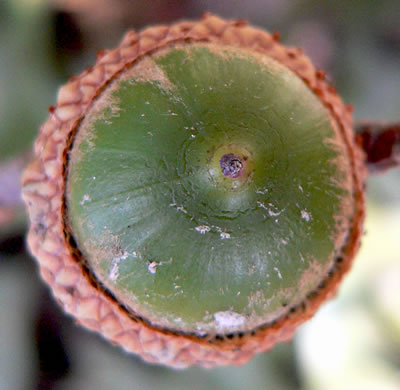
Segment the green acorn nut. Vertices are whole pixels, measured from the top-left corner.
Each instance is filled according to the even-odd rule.
[[[57,106],[51,109],[49,120],[43,125],[35,147],[36,158],[24,174],[24,197],[32,217],[28,244],[39,261],[42,277],[49,283],[61,304],[83,324],[149,361],[179,367],[197,364],[209,367],[219,364],[238,364],[292,336],[296,327],[312,315],[323,301],[334,293],[358,248],[364,212],[363,191],[365,172],[362,155],[353,139],[350,114],[337,95],[299,50],[282,47],[276,38],[241,21],[225,21],[207,14],[201,21],[149,28],[138,34],[129,31],[119,48],[100,55],[95,66],[69,81],[60,91]]]

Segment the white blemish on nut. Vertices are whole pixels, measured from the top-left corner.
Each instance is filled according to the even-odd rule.
[[[185,213],[183,214],[187,214],[187,210],[182,206],[179,206],[175,203],[170,203],[169,206],[172,207],[176,208],[176,210]]]
[[[275,217],[279,216],[282,212],[284,210],[278,211],[277,211],[275,206],[271,203],[270,204],[269,202],[267,207],[263,202],[257,201],[258,206],[266,210],[267,210],[268,213],[270,217]]]
[[[268,190],[267,188],[262,188],[264,189],[257,189],[256,192],[258,194],[265,194],[269,191]]]
[[[275,212],[270,209],[268,209],[268,213],[271,217],[275,217],[280,215],[282,213],[280,212]]]
[[[87,194],[85,194],[82,198],[81,202],[80,200],[80,205],[82,205],[91,200],[91,197]]]
[[[263,202],[257,201],[258,206],[266,210],[268,210],[268,209]]]
[[[195,230],[201,234],[205,234],[209,232],[210,231],[210,227],[206,225],[201,225],[196,227],[195,226]]]
[[[220,312],[214,313],[214,318],[217,323],[219,327],[224,328],[236,327],[241,326],[247,321],[246,317],[235,312],[229,311],[222,311],[224,312]]]
[[[279,269],[276,267],[274,267],[274,270],[277,274],[279,279],[282,279],[282,276]]]
[[[129,255],[127,251],[126,250],[123,254],[117,257],[115,257],[112,259],[111,268],[109,274],[109,279],[112,281],[116,281],[119,276],[119,268],[120,262],[127,259],[128,255]]]
[[[119,262],[117,262],[113,260],[111,269],[110,270],[109,274],[109,278],[111,281],[115,281],[119,276]]]
[[[184,212],[182,213],[187,214],[187,210],[182,206],[178,206],[176,209],[179,211]]]
[[[307,222],[309,222],[311,220],[312,216],[311,212],[308,212],[304,210],[302,210],[301,213],[301,218],[305,220]]]
[[[148,267],[148,271],[152,274],[155,274],[156,272],[156,268],[158,264],[156,261],[152,261],[154,262],[149,263]]]

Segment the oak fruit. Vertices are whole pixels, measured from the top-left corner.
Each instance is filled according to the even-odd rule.
[[[219,364],[238,364],[292,336],[296,327],[312,315],[323,301],[332,295],[358,249],[364,212],[363,191],[365,172],[362,154],[354,141],[350,114],[333,89],[299,50],[283,47],[274,37],[241,21],[225,21],[207,14],[201,21],[149,28],[138,34],[129,31],[118,48],[101,54],[94,67],[75,77],[60,89],[58,101],[42,128],[35,146],[35,159],[25,173],[23,195],[29,209],[31,221],[29,248],[39,261],[41,273],[62,305],[84,325],[149,361],[179,367],[197,364],[209,367]]]

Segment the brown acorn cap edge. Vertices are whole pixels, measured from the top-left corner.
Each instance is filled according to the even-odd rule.
[[[360,244],[364,214],[364,185],[366,174],[362,152],[355,142],[352,129],[351,110],[342,103],[334,88],[326,83],[323,73],[315,70],[308,58],[298,49],[281,46],[278,34],[271,35],[262,30],[248,26],[246,21],[227,21],[206,13],[198,22],[183,21],[171,26],[158,26],[148,28],[139,33],[130,30],[116,49],[99,53],[95,66],[72,78],[59,90],[57,105],[49,108],[50,114],[48,119],[42,126],[34,147],[35,159],[26,170],[22,178],[23,194],[30,216],[31,223],[28,239],[29,248],[39,262],[41,276],[50,286],[58,302],[84,326],[101,334],[112,342],[121,346],[126,350],[140,355],[146,361],[182,368],[195,364],[207,367],[229,364],[243,364],[256,353],[268,350],[277,342],[291,339],[297,326],[310,318],[324,301],[336,293],[337,287],[343,276],[349,269]],[[319,98],[331,114],[347,147],[349,159],[352,165],[354,188],[354,214],[351,231],[343,251],[326,280],[322,281],[317,291],[311,293],[303,303],[290,309],[286,315],[274,322],[247,333],[237,333],[230,335],[218,335],[212,338],[181,334],[155,328],[139,318],[135,318],[108,293],[102,290],[82,263],[77,260],[66,231],[64,195],[65,187],[65,165],[72,136],[93,101],[113,78],[140,58],[173,43],[186,41],[214,42],[249,49],[269,56],[288,67],[302,79]]]

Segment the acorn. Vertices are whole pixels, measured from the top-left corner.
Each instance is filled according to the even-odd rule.
[[[96,64],[63,85],[35,144],[35,158],[23,175],[23,196],[30,214],[29,248],[40,264],[40,275],[50,286],[58,302],[83,325],[148,361],[181,368],[194,364],[206,367],[247,362],[254,354],[270,349],[275,343],[291,339],[297,327],[312,316],[324,301],[334,295],[360,244],[364,214],[364,185],[366,174],[363,152],[353,133],[351,111],[300,50],[281,46],[278,36],[247,25],[245,21],[226,21],[208,14],[199,21],[185,21],[169,26],[150,27],[139,33],[128,32],[117,49],[99,53]]]

